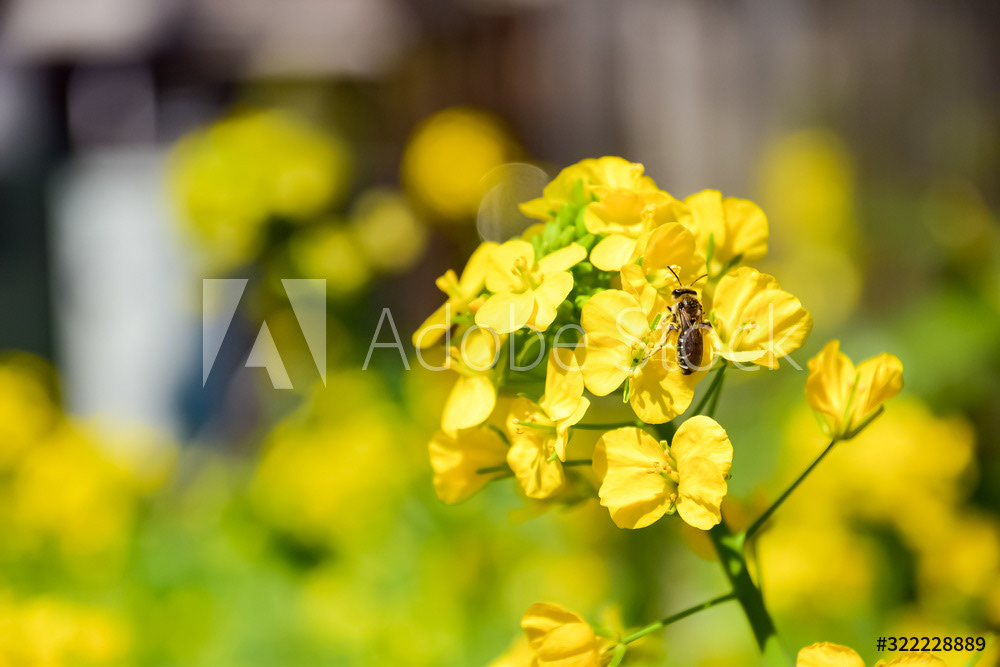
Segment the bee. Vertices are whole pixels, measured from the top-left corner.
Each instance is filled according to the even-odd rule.
[[[667,267],[682,286],[671,291],[674,302],[670,310],[671,323],[667,327],[666,332],[679,330],[676,347],[678,364],[684,375],[689,375],[701,368],[704,346],[702,330],[712,328],[711,324],[704,320],[703,307],[697,296],[697,292],[690,286],[701,279],[707,277],[707,274],[700,276],[687,286],[683,286],[680,279],[671,267]]]

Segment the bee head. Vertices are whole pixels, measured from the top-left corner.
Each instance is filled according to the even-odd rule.
[[[679,299],[686,295],[696,296],[696,291],[692,289],[688,288],[677,288],[672,291],[672,295],[674,299]]]

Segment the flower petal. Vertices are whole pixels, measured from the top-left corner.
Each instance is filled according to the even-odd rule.
[[[846,430],[848,401],[857,376],[856,370],[848,357],[840,352],[840,344],[838,340],[830,340],[818,355],[808,361],[809,372],[805,389],[807,401],[822,423],[824,432],[831,437]]]
[[[446,401],[442,416],[442,428],[445,432],[454,435],[461,429],[479,425],[489,417],[496,403],[496,390],[490,378],[481,375],[471,376],[459,376]]]
[[[448,503],[457,503],[469,497],[495,476],[491,474],[480,474],[475,471],[503,464],[507,449],[506,445],[496,432],[487,428],[475,428],[459,431],[455,437],[439,430],[432,438],[429,444],[430,461],[434,472],[433,481],[436,493],[441,500]]]
[[[590,259],[592,264],[597,268],[604,271],[618,271],[629,259],[635,250],[636,240],[626,235],[613,234],[599,241],[591,252]]]
[[[529,322],[535,308],[535,298],[531,291],[522,293],[513,293],[509,292],[492,295],[477,311],[475,321],[481,327],[489,328],[500,334],[510,333],[519,329]]]
[[[895,356],[888,353],[884,353],[863,362],[857,368],[858,376],[851,427],[857,426],[883,403],[899,394],[903,385],[903,370],[901,361]]]
[[[617,340],[607,336],[592,336],[588,335],[586,339],[587,344],[586,361],[583,371],[585,387],[597,396],[606,396],[621,386],[628,374],[631,356],[629,347]]]
[[[521,622],[529,645],[536,657],[531,665],[539,667],[599,667],[603,642],[597,638],[591,627],[578,615],[558,605],[549,603],[536,603],[527,610]]]
[[[609,508],[612,519],[618,527],[635,529],[647,526],[674,509],[670,496],[675,490],[674,483],[662,474],[667,466],[666,456],[660,444],[643,430],[632,427],[625,427],[605,433],[599,440],[595,448],[593,462],[595,472],[602,481],[599,493],[602,505]]]
[[[642,421],[652,424],[666,423],[685,411],[692,401],[695,386],[707,373],[710,363],[707,356],[702,361],[703,369],[694,373],[685,375],[677,363],[675,345],[669,344],[650,358],[646,362],[633,376],[630,391],[630,405]]]
[[[681,286],[688,286],[700,275],[704,273],[705,265],[705,258],[696,247],[696,239],[689,229],[680,223],[667,223],[651,231],[642,254],[642,269],[659,287],[661,282],[668,291]],[[680,285],[667,268],[674,269],[681,281]]]
[[[558,307],[565,299],[573,287],[573,278],[571,273],[567,271],[548,274],[539,287],[533,291],[535,306],[535,312],[528,322],[540,330],[545,330],[556,317]]]
[[[440,340],[443,335],[451,326],[450,317],[458,313],[450,301],[443,304],[428,317],[412,335],[412,341],[415,348],[424,349],[433,345]]]
[[[537,263],[537,269],[543,276],[551,273],[567,271],[570,268],[585,259],[587,255],[587,250],[582,246],[576,243],[571,244],[542,257]]]
[[[624,343],[629,346],[648,333],[648,322],[646,314],[635,297],[621,290],[606,290],[595,295],[584,305],[581,315],[581,324],[587,336],[608,336]]]
[[[509,292],[518,289],[521,285],[521,280],[514,268],[519,262],[527,269],[534,265],[534,250],[530,243],[519,239],[514,239],[489,249],[485,270],[485,284],[489,291],[496,293]]]
[[[583,399],[584,387],[583,373],[585,350],[583,346],[574,348],[556,347],[551,348],[547,365],[544,395],[539,403],[553,421],[569,418],[577,409]]]
[[[473,251],[459,280],[459,286],[462,293],[468,298],[474,297],[483,289],[490,256],[493,251],[499,246],[495,242],[483,242]]]
[[[863,659],[852,649],[845,646],[829,643],[818,643],[804,648],[799,651],[796,662],[796,667],[865,667]]]
[[[723,213],[725,217],[726,231],[725,243],[717,246],[714,258],[721,266],[740,255],[743,262],[751,262],[764,258],[768,249],[768,224],[766,216],[758,205],[749,200],[727,197],[723,202]]]
[[[674,459],[679,477],[677,510],[682,519],[693,527],[706,531],[721,521],[721,503],[727,492],[726,478],[731,467],[733,451],[731,443],[725,430],[716,422],[707,416],[697,415],[685,421],[677,431],[670,446],[670,453]]]

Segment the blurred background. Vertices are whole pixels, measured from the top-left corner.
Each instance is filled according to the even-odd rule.
[[[821,640],[849,644],[872,661],[877,635],[985,636],[1000,623],[1000,230],[1000,6],[991,2],[648,0],[9,0],[0,10],[0,470],[0,665],[486,665],[513,644],[522,612],[534,601],[556,601],[603,625],[640,625],[726,590],[705,537],[670,520],[639,531],[618,531],[595,501],[555,507],[525,501],[506,482],[492,485],[464,504],[447,507],[434,496],[426,448],[454,376],[404,367],[397,349],[377,348],[361,370],[384,308],[388,308],[412,362],[409,334],[442,300],[433,278],[462,264],[481,238],[501,240],[525,226],[515,203],[534,197],[562,165],[607,154],[641,162],[660,187],[680,198],[708,186],[761,203],[771,224],[771,251],[763,266],[811,310],[817,326],[796,357],[801,365],[833,337],[856,362],[886,350],[904,361],[906,391],[864,436],[839,448],[784,507],[757,546],[757,573],[788,650]],[[803,400],[804,371],[733,375],[716,415],[736,444],[727,520],[746,525],[822,449],[822,437]],[[737,607],[722,605],[651,638],[629,655],[633,665],[754,665],[753,639]],[[280,281],[325,278],[326,372],[321,374]],[[244,365],[263,321],[276,344],[294,389],[274,389],[266,369]],[[202,289],[208,278],[247,279],[234,319]],[[222,343],[206,379],[202,377],[203,316]],[[943,654],[951,665],[966,665],[970,654]]]

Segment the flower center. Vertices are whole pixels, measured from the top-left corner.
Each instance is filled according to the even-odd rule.
[[[521,281],[521,287],[519,291],[525,291],[539,287],[539,282],[533,273],[526,259],[520,257],[515,259],[512,271],[516,278]]]

